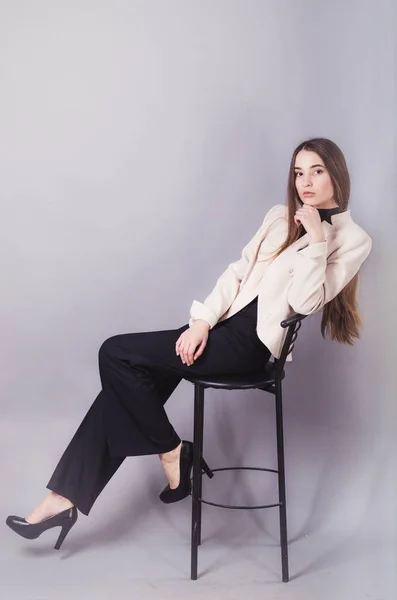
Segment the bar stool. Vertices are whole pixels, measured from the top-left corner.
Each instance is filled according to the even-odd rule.
[[[198,547],[201,543],[202,503],[223,508],[253,510],[279,506],[282,577],[283,582],[289,582],[287,523],[285,480],[283,426],[282,403],[282,381],[285,376],[284,367],[287,356],[293,349],[304,315],[295,314],[280,323],[282,328],[288,329],[280,357],[269,362],[263,371],[256,374],[251,374],[247,376],[202,378],[185,379],[194,384],[194,423],[192,493],[191,575],[191,580],[197,580],[198,574]],[[202,477],[203,473],[200,467],[200,462],[203,452],[204,402],[204,392],[206,388],[234,390],[260,389],[275,395],[277,445],[277,470],[257,467],[231,467],[212,469],[212,472],[222,471],[247,470],[273,472],[278,474],[278,502],[264,505],[248,506],[226,505],[207,501],[202,498]]]

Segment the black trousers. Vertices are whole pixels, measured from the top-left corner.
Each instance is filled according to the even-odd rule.
[[[102,389],[88,411],[61,458],[46,487],[69,499],[84,514],[88,515],[97,497],[127,456],[158,454],[170,451],[178,446],[180,439],[168,419],[163,405],[184,377],[246,373],[257,370],[266,365],[271,353],[256,335],[257,309],[257,298],[247,306],[230,318],[217,324],[210,332],[205,352],[190,366],[184,365],[175,352],[176,341],[188,325],[175,330],[170,330],[117,335],[105,341],[99,351],[99,367]]]

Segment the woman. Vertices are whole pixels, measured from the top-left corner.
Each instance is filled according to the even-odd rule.
[[[164,405],[183,377],[245,373],[261,369],[271,356],[279,357],[285,334],[279,323],[295,312],[307,315],[323,309],[321,328],[323,336],[351,345],[359,335],[360,319],[357,310],[356,296],[358,271],[371,249],[371,238],[352,219],[348,208],[350,181],[345,159],[339,147],[328,139],[316,138],[302,143],[294,150],[290,165],[287,206],[276,205],[267,214],[259,230],[243,250],[240,260],[229,265],[204,303],[192,302],[190,323],[176,330],[118,335],[106,340],[99,351],[99,366],[102,388],[61,458],[47,486],[50,492],[26,519],[15,516],[7,517],[7,525],[21,536],[31,539],[38,537],[42,532],[56,526],[62,527],[55,549],[59,549],[68,532],[77,520],[77,509],[87,516],[96,499],[127,455],[159,454],[169,483],[159,496],[164,503],[176,502],[189,495],[192,460],[192,443],[180,439],[165,414]],[[211,474],[204,462],[203,468]]]

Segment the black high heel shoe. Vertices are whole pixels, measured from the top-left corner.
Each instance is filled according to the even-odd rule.
[[[182,444],[180,456],[180,481],[178,487],[172,490],[168,484],[159,495],[161,501],[167,504],[177,502],[190,495],[191,491],[191,484],[190,475],[193,464],[193,443],[189,441],[182,441]],[[215,476],[203,458],[201,458],[201,467],[210,479]]]
[[[27,539],[34,539],[40,536],[45,531],[54,527],[59,526],[62,528],[54,549],[59,550],[68,533],[77,520],[78,515],[76,507],[72,507],[44,520],[34,524],[28,523],[24,518],[12,515],[7,518],[6,523],[15,533]]]

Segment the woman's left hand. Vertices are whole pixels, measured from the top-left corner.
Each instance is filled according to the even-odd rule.
[[[302,224],[306,231],[309,235],[312,243],[317,243],[325,241],[324,233],[322,228],[320,215],[317,209],[308,205],[304,205],[298,209],[294,216],[294,220],[297,225]]]

